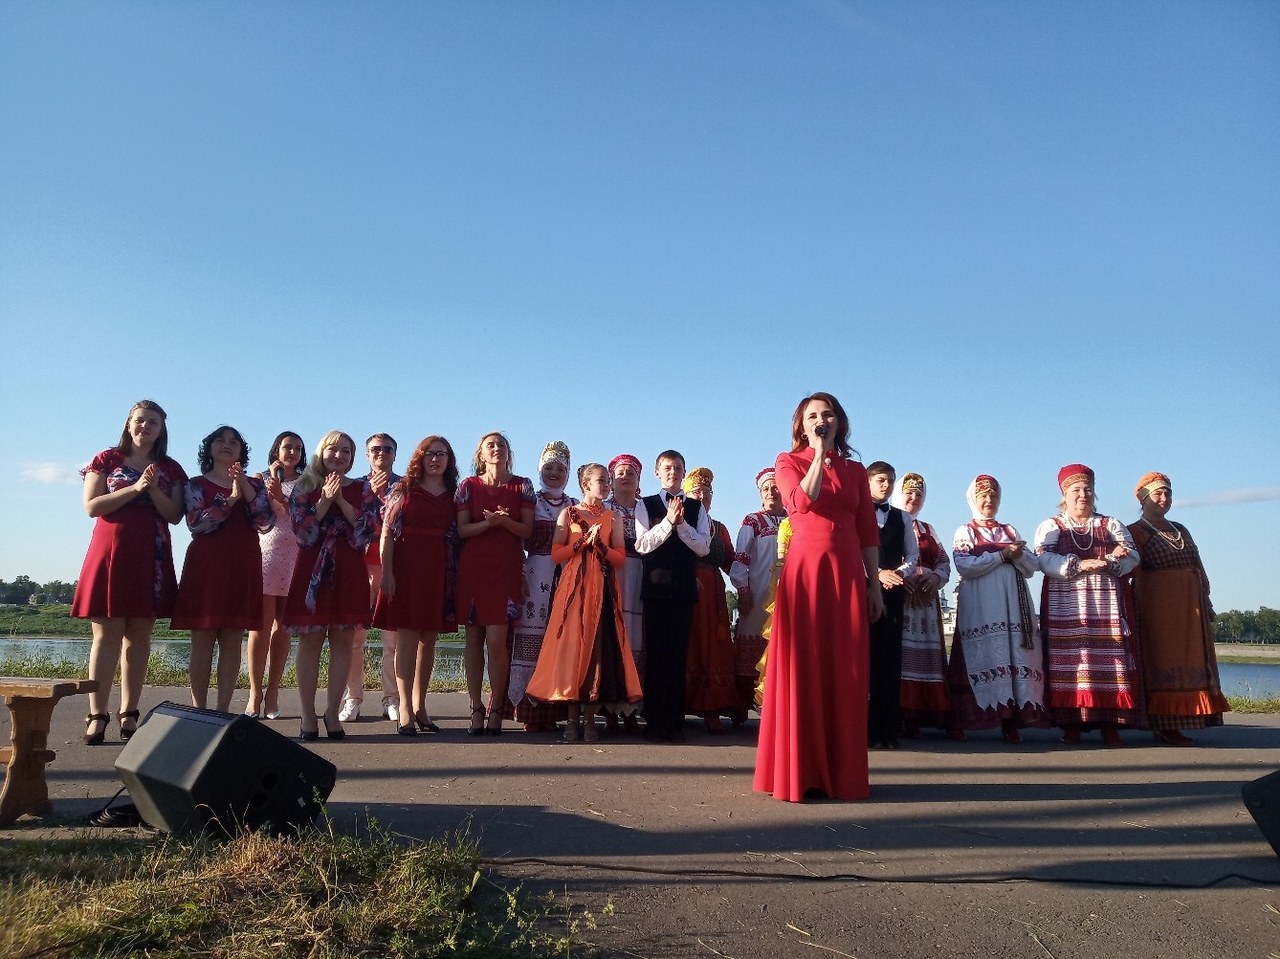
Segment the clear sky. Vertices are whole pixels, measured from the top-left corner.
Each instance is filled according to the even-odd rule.
[[[14,486],[0,500],[0,578],[75,579],[90,535],[76,470],[117,439],[131,403],[149,396],[168,409],[172,454],[194,472],[199,437],[225,421],[247,434],[257,469],[277,431],[298,430],[311,448],[327,429],[394,434],[404,460],[418,438],[441,431],[467,460],[482,432],[504,430],[526,475],[548,439],[566,440],[577,464],[630,450],[647,463],[669,445],[716,472],[714,515],[732,528],[757,504],[752,477],[789,443],[789,417],[801,395],[830,389],[848,408],[861,456],[923,473],[930,488],[924,514],[946,537],[968,517],[963,488],[978,471],[996,474],[1006,490],[1001,515],[1027,536],[1057,508],[1056,470],[1078,459],[1097,469],[1101,510],[1134,520],[1136,479],[1153,467],[1172,475],[1177,518],[1201,543],[1218,608],[1279,607],[1280,475],[1276,365],[1280,343],[1280,5],[1268,2],[675,2],[9,2],[0,5],[0,296],[2,456]]]

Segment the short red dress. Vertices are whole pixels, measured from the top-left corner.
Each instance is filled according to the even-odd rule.
[[[171,616],[177,592],[169,525],[156,508],[148,494],[142,494],[126,505],[96,520],[89,548],[81,570],[70,614],[77,618],[154,618]],[[101,451],[81,473],[104,473],[108,493],[134,485],[142,474],[128,465],[119,449],[113,448]],[[175,486],[181,489],[188,479],[179,463],[167,457],[157,461],[157,486],[164,495],[171,495]]]
[[[273,527],[275,519],[263,481],[253,476],[247,480],[256,492],[252,501],[227,505],[230,488],[221,486],[200,475],[188,483],[185,496],[187,524],[193,535],[187,551],[171,626],[175,629],[262,629],[262,564],[259,534]]]
[[[367,481],[355,480],[344,483],[340,495],[356,509],[356,522],[350,524],[335,502],[321,520],[316,517],[322,489],[290,497],[290,517],[300,549],[282,618],[285,628],[296,633],[329,629],[346,630],[367,626],[370,620],[369,583],[364,553],[368,545],[379,533],[379,501]]]
[[[372,625],[387,630],[408,629],[429,632],[454,632],[457,627],[452,597],[457,541],[456,511],[452,493],[433,494],[416,485],[404,497],[396,490],[389,496],[385,512],[391,536],[395,544],[392,567],[396,585],[393,598],[379,590]]]
[[[505,625],[517,615],[522,588],[524,556],[521,539],[505,529],[489,528],[479,535],[463,541],[459,559],[457,582],[457,612],[459,621],[470,626]],[[484,517],[482,512],[505,507],[512,518],[519,519],[523,509],[533,509],[535,502],[533,487],[528,478],[512,476],[507,482],[488,486],[480,477],[468,477],[459,485],[455,498],[456,511],[468,510],[473,523]]]

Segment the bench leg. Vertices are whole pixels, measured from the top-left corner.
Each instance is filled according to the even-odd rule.
[[[52,805],[48,795],[45,767],[57,754],[47,748],[52,715],[57,699],[39,699],[21,696],[6,697],[11,719],[12,742],[5,781],[0,792],[0,827],[10,825],[24,814],[42,815],[51,811]]]

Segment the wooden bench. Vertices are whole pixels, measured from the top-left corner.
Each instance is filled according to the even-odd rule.
[[[0,677],[0,692],[9,708],[11,723],[11,746],[0,748],[0,762],[7,763],[7,773],[0,794],[0,827],[11,825],[23,814],[43,815],[52,810],[52,804],[48,795],[45,766],[56,758],[56,753],[47,748],[53,710],[62,697],[96,691],[97,683],[91,680],[61,680]]]

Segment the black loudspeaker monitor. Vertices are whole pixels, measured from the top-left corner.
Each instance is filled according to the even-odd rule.
[[[164,831],[185,835],[216,829],[228,833],[261,828],[280,833],[313,823],[336,782],[336,766],[252,718],[164,702],[152,710],[123,749],[114,765],[144,821]]]
[[[1242,786],[1242,792],[1245,804],[1274,851],[1280,857],[1280,770]]]

